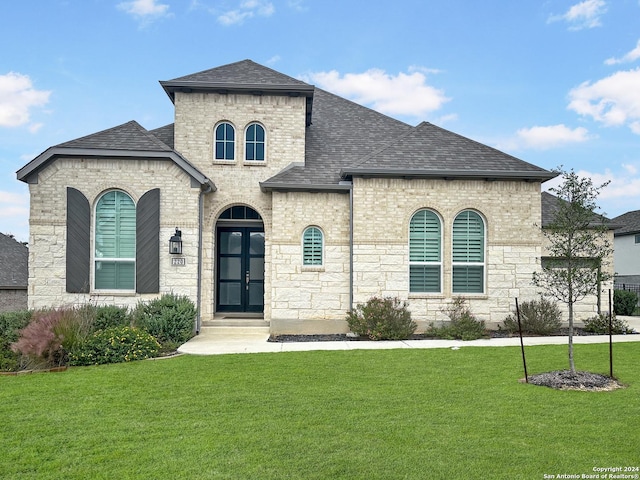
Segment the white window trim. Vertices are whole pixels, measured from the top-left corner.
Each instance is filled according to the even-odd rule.
[[[486,296],[488,291],[487,286],[487,222],[483,214],[478,210],[471,208],[466,208],[456,213],[451,224],[451,243],[450,247],[451,265],[451,292],[453,296],[478,297]],[[480,218],[483,224],[483,262],[456,262],[453,260],[454,254],[454,239],[453,230],[455,221],[459,215],[467,211],[475,212]],[[483,266],[483,292],[454,292],[453,288],[454,266]]]
[[[238,156],[238,141],[237,128],[234,123],[228,120],[221,120],[214,125],[211,135],[212,141],[212,149],[211,156],[213,164],[228,165],[236,164]],[[217,159],[216,156],[216,132],[218,127],[223,124],[227,124],[231,125],[234,131],[234,158],[230,160],[226,159]]]
[[[322,228],[316,225],[309,225],[303,229],[301,237],[301,259],[302,267],[304,271],[324,271],[325,263],[325,234]],[[312,228],[318,229],[321,235],[321,264],[305,264],[305,255],[304,251],[305,243],[305,233]]]
[[[253,122],[248,123],[244,129],[243,133],[242,152],[243,164],[251,166],[265,166],[268,160],[267,145],[268,138],[266,126],[260,122],[256,121],[251,121]],[[247,152],[246,149],[247,142],[246,138],[248,128],[252,125],[258,125],[263,128],[264,134],[264,160],[247,160],[246,157]]]
[[[444,264],[443,260],[444,256],[444,223],[443,219],[438,212],[430,208],[420,208],[411,215],[408,225],[408,238],[407,247],[409,248],[408,257],[408,269],[407,273],[408,283],[408,292],[410,296],[414,298],[432,296],[442,296],[444,289]],[[421,262],[411,261],[410,245],[411,239],[411,222],[415,215],[421,211],[428,211],[436,215],[440,223],[440,260],[437,262]],[[437,292],[415,292],[411,291],[410,276],[410,270],[412,265],[440,266],[440,277],[439,281],[440,285],[440,290]]]

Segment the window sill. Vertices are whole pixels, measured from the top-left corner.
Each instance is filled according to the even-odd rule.
[[[440,292],[436,292],[432,293],[423,292],[419,293],[415,292],[413,293],[409,293],[408,296],[409,299],[428,299],[426,298],[435,299],[442,299],[446,298],[444,294]]]
[[[304,272],[324,272],[326,268],[322,265],[313,266],[311,265],[303,265],[301,271]]]
[[[266,166],[266,161],[249,161],[245,160],[244,162],[243,160],[243,165],[248,166]]]
[[[236,160],[226,160],[214,159],[213,162],[214,165],[234,165],[237,163]]]
[[[90,292],[91,297],[109,296],[130,297],[134,297],[138,294],[132,290],[94,290]]]

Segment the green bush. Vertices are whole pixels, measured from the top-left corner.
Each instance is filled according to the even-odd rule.
[[[609,334],[609,319],[608,314],[600,314],[588,319],[584,321],[585,331],[597,334]],[[613,315],[611,323],[613,334],[626,334],[634,332],[629,327],[628,323],[622,319],[617,318]]]
[[[139,303],[133,313],[133,325],[143,329],[155,337],[160,343],[178,345],[187,341],[193,336],[195,323],[196,311],[194,304],[188,297],[171,294],[166,294],[161,297],[146,303]]]
[[[373,297],[364,304],[358,304],[354,310],[347,313],[347,322],[351,331],[359,335],[367,337],[372,340],[396,340],[409,338],[416,330],[417,324],[412,321],[407,302],[403,302],[398,298],[384,297],[386,298]]]
[[[32,312],[27,310],[0,313],[0,371],[15,371],[19,369],[20,361],[20,355],[10,348],[11,344],[17,341],[19,337],[19,331],[27,326],[31,319]]]
[[[477,320],[472,314],[463,297],[456,297],[449,305],[440,311],[450,319],[449,323],[436,327],[432,323],[426,333],[437,338],[448,339],[472,340],[480,338],[486,335],[485,321],[481,320]]]
[[[69,364],[74,366],[91,365],[126,362],[154,357],[157,353],[160,346],[152,335],[142,330],[126,326],[117,326],[99,330],[92,335],[78,348],[69,354]]]
[[[120,326],[130,326],[131,322],[131,317],[127,307],[120,307],[112,305],[96,306],[94,326],[94,330],[103,330],[111,327]]]
[[[638,302],[638,296],[635,292],[624,290],[614,290],[614,312],[618,315],[624,315],[628,316],[633,315],[635,309]]]
[[[556,303],[541,296],[539,300],[526,301],[519,305],[521,326],[523,334],[539,335],[543,336],[555,334],[561,326],[561,313],[560,309]],[[504,328],[511,333],[518,333],[519,329],[518,326],[517,313],[514,309],[513,315],[509,315],[504,321]]]

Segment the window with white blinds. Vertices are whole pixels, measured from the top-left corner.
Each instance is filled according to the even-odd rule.
[[[316,227],[307,227],[303,233],[303,265],[315,266],[319,266],[323,265],[323,235],[321,230]]]
[[[409,234],[409,277],[410,292],[417,293],[441,293],[442,252],[442,236],[441,221],[435,212],[428,210],[420,210],[414,214],[410,221]]]
[[[453,293],[484,293],[485,261],[485,233],[484,222],[479,214],[470,210],[466,210],[457,215],[453,224],[453,253],[452,257],[453,277]]]
[[[96,207],[95,226],[95,253],[94,257],[95,277],[95,289],[114,290],[135,290],[136,263],[136,207],[130,196],[121,191],[111,191],[104,194],[99,200]]]

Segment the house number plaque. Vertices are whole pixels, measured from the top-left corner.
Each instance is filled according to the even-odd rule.
[[[172,266],[185,266],[186,264],[186,258],[182,257],[172,257]]]

